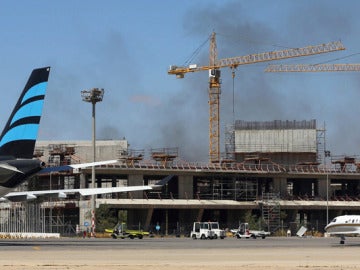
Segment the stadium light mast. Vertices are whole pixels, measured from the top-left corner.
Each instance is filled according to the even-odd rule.
[[[96,129],[95,106],[97,102],[101,102],[103,100],[104,90],[105,89],[99,88],[94,88],[90,90],[85,90],[81,91],[82,100],[86,102],[92,103],[92,138],[93,158],[93,162],[96,162]],[[92,195],[91,198],[91,236],[94,237],[95,235],[95,213],[96,205],[95,196],[97,195]],[[95,166],[92,166],[92,173],[91,188],[95,188]]]

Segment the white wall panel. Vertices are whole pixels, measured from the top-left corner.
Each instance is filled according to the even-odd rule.
[[[314,152],[315,154],[317,147],[316,138],[316,129],[273,129],[269,130],[235,130],[235,152]]]

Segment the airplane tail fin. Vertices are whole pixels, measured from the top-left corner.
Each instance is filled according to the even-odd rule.
[[[38,130],[44,101],[50,69],[50,67],[43,67],[45,68],[34,69],[31,74],[13,110],[11,115],[2,132],[0,138],[0,156],[11,156],[15,158],[32,158],[33,156],[36,139],[38,134]]]

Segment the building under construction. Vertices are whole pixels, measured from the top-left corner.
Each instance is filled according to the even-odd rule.
[[[279,120],[262,122],[254,121],[238,121],[235,122],[235,132],[234,136],[235,140],[233,146],[236,162],[256,162],[267,161],[279,164],[286,165],[310,163],[312,164],[319,163],[318,156],[319,158],[318,150],[323,150],[318,148],[318,133],[315,120],[307,121],[283,121]]]
[[[237,121],[232,131],[227,134],[227,158],[218,163],[200,163],[179,161],[177,148],[134,150],[128,149],[127,140],[113,141],[97,141],[97,160],[119,159],[117,164],[96,167],[96,187],[108,187],[142,185],[151,185],[166,176],[173,175],[169,183],[160,189],[114,194],[99,195],[96,200],[97,207],[103,203],[111,208],[126,212],[126,222],[130,225],[138,225],[147,230],[152,230],[159,225],[161,233],[168,234],[175,232],[186,233],[194,221],[209,220],[218,220],[223,228],[234,228],[247,217],[255,215],[263,228],[273,232],[282,228],[286,229],[304,225],[321,232],[331,217],[346,213],[357,213],[360,209],[360,173],[356,157],[328,157],[328,162],[324,162],[325,144],[323,130],[317,129],[315,120],[308,121],[288,121],[254,122]],[[90,224],[90,198],[74,194],[65,199],[40,197],[36,204],[41,208],[29,223],[40,216],[48,223],[37,226],[45,230],[65,234],[79,229],[84,231]],[[56,165],[91,161],[91,142],[38,142],[36,155],[49,164]],[[91,168],[78,171],[53,172],[39,175],[21,188],[42,189],[53,189],[86,188],[91,186]],[[19,214],[15,215],[9,213],[19,213],[17,204],[2,203],[0,211],[1,228],[19,228],[10,224],[14,222],[20,223]]]

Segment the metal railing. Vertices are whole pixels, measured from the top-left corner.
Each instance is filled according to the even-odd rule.
[[[339,164],[321,165],[281,165],[273,163],[256,164],[240,163],[222,163],[224,164],[217,163],[213,164],[209,163],[175,162],[165,165],[152,162],[140,162],[142,163],[128,164],[103,165],[99,168],[129,169],[142,170],[168,170],[181,171],[204,172],[210,172],[214,171],[223,172],[264,173],[278,173],[321,174],[360,174],[360,169],[354,164],[348,164],[344,166],[340,166]]]

